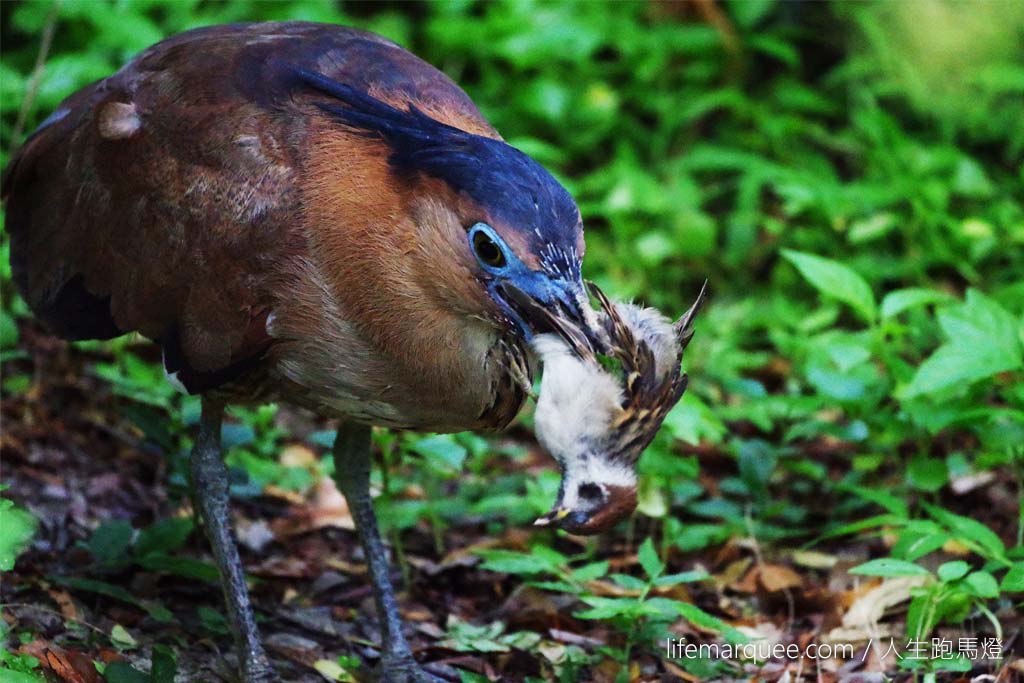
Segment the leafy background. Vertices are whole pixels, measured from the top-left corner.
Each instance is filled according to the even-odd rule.
[[[443,627],[449,651],[474,652],[491,642],[489,665],[536,680],[643,680],[654,675],[735,675],[743,663],[665,660],[657,641],[668,633],[752,637],[733,628],[775,621],[791,639],[810,627],[781,613],[766,576],[789,576],[785,590],[808,590],[861,574],[876,583],[919,577],[889,618],[901,637],[995,629],[1007,642],[1024,587],[1022,490],[1024,447],[1024,5],[1009,2],[793,3],[753,0],[737,2],[631,3],[452,2],[425,4],[303,2],[108,1],[0,3],[4,47],[0,64],[0,148],[4,164],[20,140],[76,88],[109,74],[153,41],[192,27],[233,21],[302,19],[357,25],[390,37],[442,69],[463,86],[507,139],[549,167],[579,199],[587,230],[585,274],[609,291],[679,314],[707,277],[713,294],[684,363],[692,386],[642,460],[642,503],[637,519],[607,538],[582,545],[546,532],[510,534],[548,506],[558,482],[522,427],[505,436],[375,434],[383,464],[381,514],[408,576],[420,576],[415,556],[437,563],[456,547],[497,537],[476,571],[509,574],[508,585],[544,592],[572,624],[604,644],[557,642],[536,623],[510,624],[481,609],[451,610]],[[160,520],[185,499],[184,459],[197,404],[170,391],[148,347],[133,338],[54,351],[12,288],[3,240],[0,346],[2,350],[7,495],[47,521],[18,472],[41,447],[56,447],[66,411],[39,408],[78,384],[121,427],[156,454],[169,491],[165,507],[151,512],[160,553],[119,515],[70,528],[94,564],[63,579],[75,590],[152,610],[152,601],[102,588],[139,572],[198,573],[204,546],[186,523]],[[233,493],[253,518],[281,490],[308,504],[332,466],[329,457],[311,461],[295,454],[325,450],[328,425],[303,423],[285,408],[237,411],[226,435],[238,481]],[[24,625],[11,629],[5,666],[28,677],[42,670],[25,647],[40,635]],[[7,502],[0,560],[8,570],[33,523]],[[37,541],[6,586],[21,596],[37,588],[47,544]],[[141,659],[155,680],[179,650],[145,642]],[[968,670],[971,662],[903,661],[903,671]],[[358,653],[332,658],[325,666],[338,679],[358,674]],[[543,663],[525,672],[508,654],[522,651]],[[62,368],[61,381],[49,391],[46,366],[51,360]],[[808,565],[808,551],[832,558],[826,567]],[[95,633],[61,640],[99,647]],[[198,613],[214,623],[215,595]]]

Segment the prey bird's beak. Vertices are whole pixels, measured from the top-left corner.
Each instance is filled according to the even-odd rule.
[[[571,511],[568,509],[563,507],[559,507],[536,519],[533,524],[536,526],[548,526],[561,521],[569,515]]]

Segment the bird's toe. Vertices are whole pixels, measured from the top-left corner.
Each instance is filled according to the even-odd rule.
[[[386,659],[382,662],[379,679],[380,683],[451,683],[446,679],[432,674],[423,669],[411,656],[391,659]]]

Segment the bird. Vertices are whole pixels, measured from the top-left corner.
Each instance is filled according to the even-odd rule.
[[[537,440],[559,464],[563,476],[551,511],[535,520],[536,526],[553,526],[578,535],[592,535],[610,528],[633,512],[637,506],[637,462],[689,385],[687,374],[680,372],[683,353],[693,336],[695,318],[706,298],[706,281],[692,306],[674,323],[655,309],[611,300],[595,283],[586,283],[602,309],[597,319],[600,336],[592,337],[570,321],[557,318],[524,297],[521,305],[533,308],[540,332],[530,342],[544,369],[534,415]]]
[[[261,642],[230,522],[227,472],[219,438],[226,405],[285,402],[340,421],[333,448],[336,482],[349,503],[363,549],[382,626],[379,676],[385,683],[421,683],[435,679],[417,662],[404,635],[369,489],[372,426],[441,432],[500,429],[514,418],[529,393],[536,364],[530,342],[551,325],[565,325],[596,349],[604,332],[582,281],[583,225],[575,200],[545,168],[503,140],[466,94],[446,75],[389,40],[348,27],[300,22],[208,26],[170,37],[146,49],[115,73],[72,94],[28,137],[5,171],[2,183],[12,271],[17,288],[37,318],[64,340],[107,339],[135,332],[159,345],[168,381],[201,398],[201,417],[189,461],[195,503],[219,572],[243,682],[278,681]]]

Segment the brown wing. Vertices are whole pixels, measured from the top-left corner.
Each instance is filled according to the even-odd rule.
[[[184,33],[151,47],[119,72],[72,95],[26,142],[5,173],[6,225],[12,239],[11,260],[16,284],[32,309],[59,334],[70,339],[107,338],[135,330],[163,344],[169,364],[191,371],[193,391],[218,384],[263,355],[270,341],[265,332],[266,315],[288,293],[280,291],[278,266],[307,247],[299,226],[298,188],[304,181],[302,163],[308,117],[320,115],[285,65],[318,71],[399,106],[412,102],[431,116],[475,133],[496,135],[463,92],[437,70],[383,38],[344,27],[292,22],[211,27]]]

